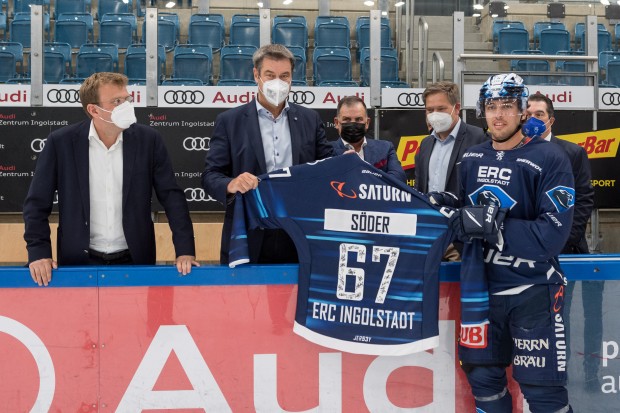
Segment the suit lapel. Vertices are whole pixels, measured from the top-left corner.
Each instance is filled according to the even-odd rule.
[[[256,104],[256,100],[252,100],[247,106],[247,110],[245,112],[245,124],[247,125],[246,129],[249,142],[254,150],[260,169],[260,173],[266,173],[267,170],[263,145],[261,134],[260,125],[258,119],[258,113]]]
[[[79,196],[82,203],[85,218],[90,217],[89,175],[89,145],[88,134],[90,127],[90,121],[85,121],[83,125],[76,132],[72,138],[74,160],[79,188]]]
[[[293,166],[301,163],[300,155],[301,147],[300,149],[301,130],[299,129],[298,120],[299,117],[297,109],[293,104],[289,103],[288,120],[291,139],[291,145]]]
[[[137,140],[131,128],[123,131],[123,173],[122,196],[122,208],[124,211],[125,208],[131,184],[137,151]]]
[[[460,153],[460,148],[464,140],[466,132],[466,126],[465,122],[461,121],[459,131],[455,139],[454,146],[450,156],[446,178],[446,187],[448,184],[448,182]]]

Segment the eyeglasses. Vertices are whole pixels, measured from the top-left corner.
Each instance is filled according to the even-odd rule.
[[[113,100],[108,102],[110,104],[116,107],[126,102],[132,103],[134,100],[133,96],[129,95],[123,98],[117,98]],[[102,102],[97,102],[95,103],[99,104]]]

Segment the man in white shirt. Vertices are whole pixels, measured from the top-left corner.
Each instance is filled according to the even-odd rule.
[[[167,215],[172,232],[177,258],[175,264],[180,274],[190,273],[192,264],[196,266],[193,230],[184,193],[177,185],[169,156],[160,134],[152,128],[137,124],[130,95],[127,90],[127,78],[122,74],[102,72],[86,78],[80,89],[80,99],[84,109],[90,119],[52,132],[49,136],[36,166],[35,174],[23,207],[29,267],[33,280],[40,285],[47,285],[51,280],[52,270],[62,265],[156,264],[154,227],[151,216],[151,195],[154,190]],[[53,261],[50,236],[49,219],[56,190],[58,194],[59,220],[57,239],[57,261]]]

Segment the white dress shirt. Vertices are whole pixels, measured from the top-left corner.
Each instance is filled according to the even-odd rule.
[[[122,197],[123,175],[123,141],[121,132],[115,143],[108,149],[100,139],[91,121],[89,136],[89,189],[90,211],[90,248],[103,253],[111,253],[128,249],[127,243],[124,234],[122,222]]]
[[[265,108],[256,100],[259,124],[262,140],[265,157],[267,172],[291,166],[293,165],[292,154],[291,137],[288,119],[288,114],[289,106],[287,100],[285,106],[278,117],[274,118],[272,113]]]

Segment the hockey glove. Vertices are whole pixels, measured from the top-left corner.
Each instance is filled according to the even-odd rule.
[[[447,206],[453,208],[458,208],[461,204],[457,196],[449,192],[443,192],[433,191],[426,194],[431,204],[439,206]]]
[[[472,239],[483,239],[490,243],[494,244],[503,245],[503,240],[500,229],[506,214],[506,209],[502,209],[495,205],[476,205],[474,206],[466,206],[456,211],[450,219],[450,225],[457,239],[462,242],[471,242]]]

